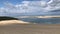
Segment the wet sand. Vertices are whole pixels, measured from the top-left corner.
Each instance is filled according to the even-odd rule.
[[[44,24],[46,25],[42,24],[10,24],[12,25],[0,26],[0,34],[60,34],[60,24],[53,24],[55,25],[51,24],[50,25]]]

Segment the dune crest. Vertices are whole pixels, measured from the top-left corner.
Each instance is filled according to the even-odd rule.
[[[4,21],[0,21],[0,25],[4,25],[15,24],[29,24],[29,22],[25,22],[20,20],[6,20]]]

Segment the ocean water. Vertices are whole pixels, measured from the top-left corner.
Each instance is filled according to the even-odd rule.
[[[60,18],[20,18],[20,20],[27,22],[34,23],[45,24],[60,24]]]

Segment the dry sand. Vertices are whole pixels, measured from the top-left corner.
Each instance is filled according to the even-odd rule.
[[[51,25],[44,24],[46,25],[42,24],[28,24],[24,23],[26,24],[23,24],[19,23],[21,24],[18,23],[16,24],[5,25],[1,26],[3,25],[0,25],[0,34],[60,34],[60,24],[49,24]]]
[[[4,26],[0,26],[0,34],[60,34],[60,25],[46,25],[34,24],[26,24],[24,25],[18,24],[16,25],[12,25]]]
[[[4,25],[15,24],[29,24],[29,22],[25,22],[20,20],[6,20],[4,21],[0,21],[0,25]]]

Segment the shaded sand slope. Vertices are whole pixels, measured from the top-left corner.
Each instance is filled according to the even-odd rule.
[[[4,21],[0,21],[0,25],[4,25],[15,24],[28,24],[30,23],[19,20],[6,20]]]
[[[56,24],[52,25],[53,24],[50,25],[45,24],[47,25],[45,25],[41,24],[43,25],[39,24],[24,24],[26,25],[18,24],[12,24],[12,25],[0,26],[0,34],[60,34],[60,24]]]

